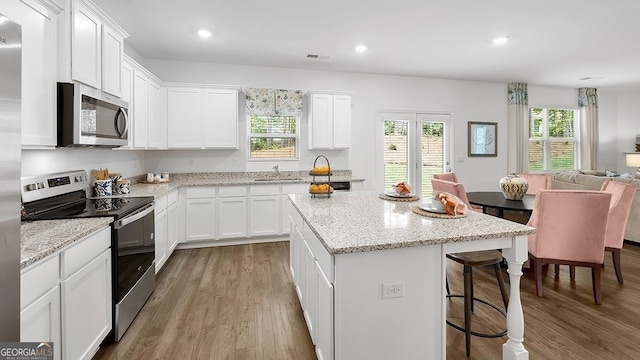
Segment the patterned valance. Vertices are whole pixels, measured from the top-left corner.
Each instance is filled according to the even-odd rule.
[[[591,106],[598,107],[598,103],[597,88],[578,88],[578,101],[579,107],[587,107]]]
[[[245,88],[246,102],[246,114],[251,115],[272,116],[276,115],[281,116],[302,116],[303,103],[302,90],[275,89],[265,88]]]
[[[528,105],[528,92],[526,83],[508,83],[508,104],[513,104]]]

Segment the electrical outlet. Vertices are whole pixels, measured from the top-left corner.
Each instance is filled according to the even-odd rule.
[[[382,299],[404,297],[404,282],[398,282],[400,283],[382,284]]]

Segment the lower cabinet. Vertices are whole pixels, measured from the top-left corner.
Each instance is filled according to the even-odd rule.
[[[186,219],[185,223],[186,229],[185,240],[188,241],[207,240],[214,239],[216,236],[215,218],[216,214],[216,198],[189,198],[187,197],[185,207],[186,205]],[[187,188],[187,195],[188,197],[189,192]]]
[[[170,195],[169,204],[167,210],[167,223],[168,241],[168,256],[170,256],[179,242],[179,228],[180,220],[179,211],[178,194],[178,190],[174,190],[174,192]]]
[[[280,185],[269,185],[265,186],[250,186],[249,207],[250,211],[249,216],[250,222],[250,236],[256,236],[275,235],[279,233],[280,223]]]
[[[62,281],[61,301],[62,305],[62,351],[63,359],[91,359],[98,349],[100,344],[112,327],[111,266],[111,251],[107,249],[91,262],[66,279]]]
[[[247,237],[247,191],[245,186],[234,186],[232,187],[220,187],[218,197],[218,238],[222,239],[242,237]]]
[[[294,283],[303,311],[303,315],[316,350],[316,354],[319,360],[334,360],[334,289],[332,281],[332,258],[314,234],[308,230],[297,210],[290,208],[290,224],[291,228],[290,237],[290,262]]]
[[[54,359],[76,360],[81,359],[91,359],[97,351],[100,344],[112,328],[111,238],[110,226],[98,231],[50,256],[22,270],[21,275],[21,342],[35,342],[48,341],[54,343]]]
[[[158,273],[171,255],[177,244],[178,240],[178,227],[179,223],[178,210],[178,190],[176,189],[165,195],[156,199],[155,200],[155,272]]]

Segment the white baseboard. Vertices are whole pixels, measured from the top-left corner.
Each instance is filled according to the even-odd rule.
[[[180,243],[176,246],[176,249],[189,249],[210,247],[227,246],[237,245],[254,244],[271,242],[275,242],[288,241],[290,236],[287,233],[286,235],[265,237],[253,238],[244,238],[228,239],[212,240],[192,241],[188,242]]]

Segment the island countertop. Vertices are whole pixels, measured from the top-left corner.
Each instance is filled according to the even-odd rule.
[[[369,251],[467,241],[526,235],[534,233],[535,229],[528,226],[472,211],[466,217],[446,219],[427,217],[413,213],[412,208],[420,204],[422,200],[411,202],[400,202],[381,200],[376,192],[353,192],[349,193],[334,193],[330,198],[324,197],[312,198],[308,195],[296,194],[289,195],[293,205],[298,210],[330,254],[336,254]]]

